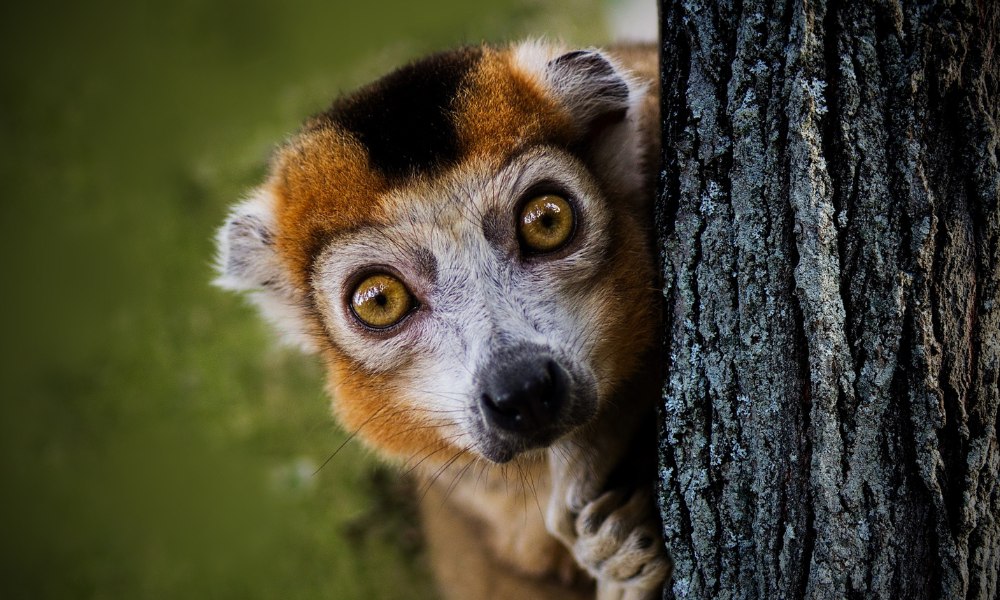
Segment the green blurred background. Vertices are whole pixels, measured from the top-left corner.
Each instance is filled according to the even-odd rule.
[[[346,437],[332,422],[316,361],[281,347],[242,300],[211,287],[214,231],[231,203],[262,178],[270,150],[306,116],[324,108],[333,97],[415,56],[459,43],[545,35],[586,43],[605,41],[606,6],[596,0],[549,3],[528,0],[347,3],[296,1],[55,2],[6,2],[0,10],[0,268],[0,345],[0,598],[425,598],[433,595],[402,486],[357,444],[350,444],[314,476],[314,472]]]

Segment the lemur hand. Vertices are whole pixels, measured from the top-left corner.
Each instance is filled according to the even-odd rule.
[[[590,439],[588,448],[569,442],[550,447],[550,471],[552,475],[552,491],[546,513],[546,527],[569,548],[578,564],[598,580],[598,600],[612,599],[635,600],[655,597],[670,570],[671,564],[664,549],[650,486],[643,486],[634,491],[613,490],[603,492],[601,488],[623,451],[613,452]]]

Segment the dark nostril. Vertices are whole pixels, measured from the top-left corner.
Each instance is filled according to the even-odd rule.
[[[483,393],[481,399],[482,404],[487,407],[492,411],[509,418],[517,418],[518,414],[518,411],[516,407],[512,405],[508,398],[501,397],[500,402],[495,401],[489,394]]]

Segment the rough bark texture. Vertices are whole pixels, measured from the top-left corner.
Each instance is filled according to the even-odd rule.
[[[661,3],[664,161],[657,217],[664,273],[666,373],[661,419],[661,501],[666,543],[676,565],[667,598],[997,598],[1000,573],[1000,504],[998,420],[1000,357],[1000,93],[1000,1],[915,2],[908,0],[691,0]]]

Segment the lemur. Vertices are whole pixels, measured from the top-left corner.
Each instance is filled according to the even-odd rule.
[[[652,46],[575,50],[531,40],[505,47],[464,47],[416,61],[338,99],[276,151],[266,181],[234,207],[218,235],[219,285],[246,293],[285,336],[324,360],[334,412],[343,426],[384,457],[414,472],[449,510],[446,517],[472,522],[492,562],[521,577],[569,580],[583,571],[595,580],[598,598],[655,597],[670,569],[653,503],[651,479],[635,482],[615,475],[630,465],[627,449],[651,418],[658,387],[654,345],[659,315],[649,223],[659,145],[656,49]],[[429,532],[431,545],[447,555],[448,547]]]

